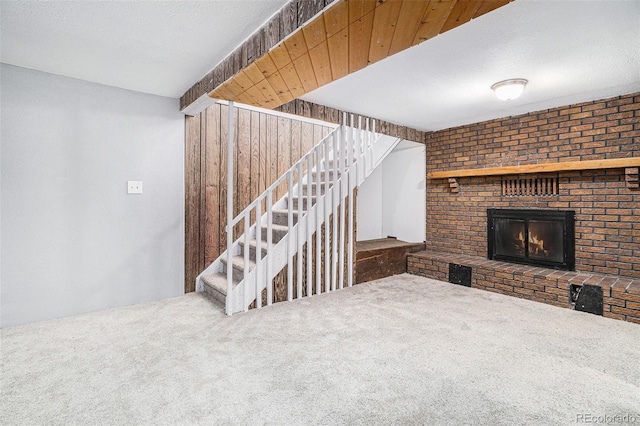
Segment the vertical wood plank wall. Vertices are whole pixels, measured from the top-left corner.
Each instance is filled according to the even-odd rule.
[[[342,124],[343,117],[343,113],[346,113],[349,121],[352,114],[354,117],[354,124],[361,120],[364,124],[367,119],[375,119],[376,125],[376,132],[420,143],[426,143],[426,135],[430,133],[405,126],[382,120],[373,117],[369,117],[306,101],[299,99],[295,99],[274,109],[274,110],[303,117],[316,119],[337,124]]]
[[[226,249],[226,241],[227,155],[227,105],[214,104],[196,116],[185,116],[185,292],[195,291],[195,277]],[[234,214],[238,214],[252,201],[334,128],[329,124],[323,125],[236,107],[235,112],[233,181],[234,179]],[[286,186],[282,186],[274,196],[274,202],[286,193]],[[233,230],[236,238],[244,231],[241,223]]]

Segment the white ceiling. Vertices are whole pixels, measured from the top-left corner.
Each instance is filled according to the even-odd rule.
[[[303,99],[425,130],[434,130],[578,102],[640,91],[640,1],[540,1],[518,0],[506,6],[415,47],[393,56],[306,95]],[[130,1],[0,1],[1,62],[142,92],[177,98],[181,95],[276,12],[288,0]],[[504,78],[527,78],[530,82],[521,99],[507,102],[495,100],[490,85]]]
[[[516,1],[419,45],[395,55],[304,96],[306,100],[355,112],[424,130],[435,130],[585,101],[640,91],[640,1]],[[490,89],[491,84],[509,78],[526,78],[529,83],[520,99],[506,102],[498,100]]]
[[[170,97],[178,98],[281,8],[288,0],[134,1],[14,1],[0,0],[0,37],[1,41],[0,60],[5,63],[137,91]]]

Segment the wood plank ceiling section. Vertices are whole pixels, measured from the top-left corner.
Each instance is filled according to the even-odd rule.
[[[509,3],[513,0],[337,0],[268,51],[213,90],[208,96],[218,99],[232,100],[246,104],[272,109],[394,54],[416,45]]]

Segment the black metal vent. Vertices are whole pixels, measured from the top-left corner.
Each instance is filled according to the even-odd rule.
[[[597,286],[584,284],[581,289],[578,290],[575,305],[575,310],[594,314],[602,316],[603,314],[603,292],[601,287]]]
[[[471,287],[471,283],[472,269],[471,267],[450,263],[449,266],[449,282],[452,283],[462,285],[467,287]]]

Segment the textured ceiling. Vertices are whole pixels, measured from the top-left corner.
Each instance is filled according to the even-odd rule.
[[[517,1],[310,93],[303,99],[425,130],[433,130],[584,101],[640,91],[640,1]],[[104,1],[0,1],[1,62],[143,92],[178,98],[281,7],[287,0],[179,1]],[[499,80],[515,77],[527,78],[530,82],[522,97],[514,101],[497,101],[489,87]]]
[[[177,98],[275,13],[288,0],[174,1],[0,1],[1,62],[142,92]]]
[[[406,50],[308,94],[302,99],[387,120],[423,130],[435,130],[579,102],[640,91],[640,1],[536,1],[516,0],[516,1],[419,45]],[[497,100],[489,87],[494,83],[507,78],[524,78],[530,81],[521,98],[507,102]]]

